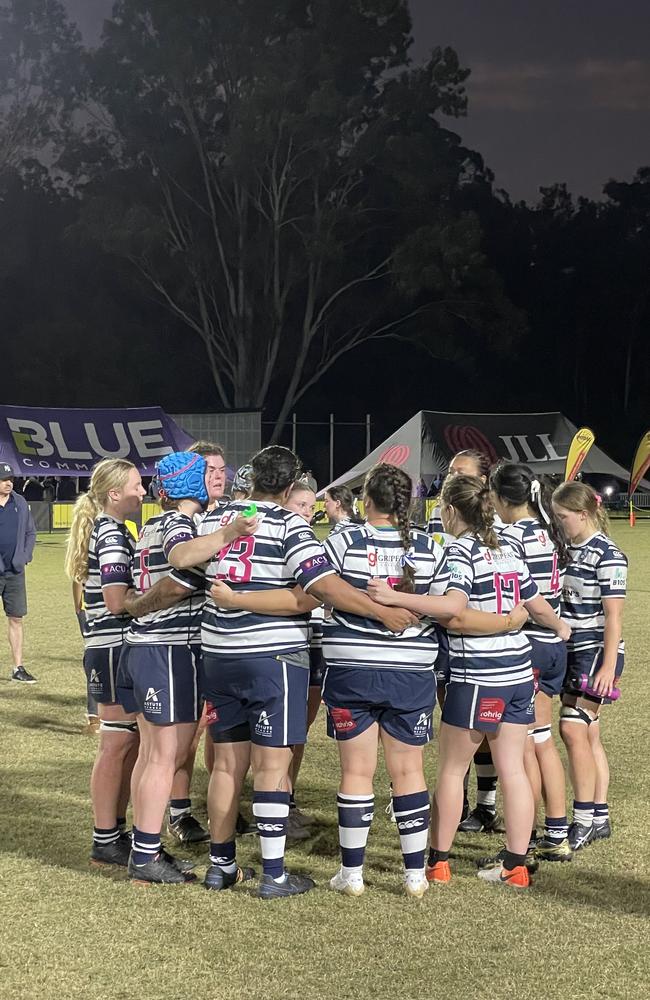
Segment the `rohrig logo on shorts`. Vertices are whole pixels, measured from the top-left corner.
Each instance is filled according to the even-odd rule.
[[[479,702],[477,718],[479,722],[500,724],[505,708],[505,700],[495,697],[482,697]]]
[[[418,738],[426,738],[429,734],[430,715],[426,713],[421,713],[413,729],[414,736]]]
[[[356,722],[355,722],[350,709],[334,707],[330,707],[328,710],[335,729],[338,732],[350,731],[356,728]]]
[[[90,673],[89,682],[89,688],[91,694],[102,694],[102,684],[100,678],[96,669],[91,669]]]
[[[269,721],[269,717],[266,711],[262,711],[255,726],[255,731],[256,735],[270,738],[273,734],[272,724]]]
[[[149,687],[146,693],[144,703],[144,707],[147,712],[151,714],[161,714],[162,710],[162,706],[158,697],[158,695],[162,689],[155,690],[151,687]]]

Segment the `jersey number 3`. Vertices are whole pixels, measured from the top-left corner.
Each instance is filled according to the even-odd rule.
[[[508,573],[494,573],[494,586],[496,597],[496,614],[502,613],[504,595],[512,600],[514,606],[520,602],[520,590],[519,577],[517,572],[512,572]]]
[[[250,535],[239,537],[218,554],[220,561],[225,558],[232,558],[236,560],[234,564],[229,566],[226,572],[217,574],[218,579],[223,579],[235,583],[248,583],[252,579],[253,567],[251,562],[255,546],[255,537]]]

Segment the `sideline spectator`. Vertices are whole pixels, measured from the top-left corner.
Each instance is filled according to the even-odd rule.
[[[30,501],[43,501],[43,487],[40,481],[35,476],[25,479],[23,487],[23,495],[25,500]]]
[[[27,612],[25,577],[25,565],[31,561],[36,538],[36,531],[33,519],[26,500],[14,491],[15,473],[10,465],[0,462],[0,593],[8,623],[8,638],[13,660],[12,680],[24,683],[35,683],[37,679],[22,666],[23,636],[23,618]]]

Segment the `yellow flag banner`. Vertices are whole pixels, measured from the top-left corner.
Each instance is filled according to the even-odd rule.
[[[637,488],[641,480],[650,466],[650,431],[647,431],[641,439],[637,448],[632,466],[628,491],[630,498]]]
[[[574,479],[578,473],[587,455],[595,440],[595,434],[589,427],[583,427],[576,432],[569,448],[566,464],[565,475],[565,481],[570,481]]]

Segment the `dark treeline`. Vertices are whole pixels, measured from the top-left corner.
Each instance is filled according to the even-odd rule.
[[[464,148],[452,125],[466,111],[465,70],[451,48],[437,48],[424,65],[411,65],[409,4],[395,0],[280,0],[272,4],[243,0],[118,0],[97,51],[87,51],[57,0],[4,0],[0,4],[0,282],[3,308],[3,402],[57,406],[161,404],[171,411],[260,407],[278,439],[292,410],[314,420],[334,410],[342,420],[374,414],[376,440],[419,408],[471,410],[561,409],[577,422],[590,424],[623,465],[648,420],[649,372],[650,168],[641,168],[632,180],[606,182],[602,201],[574,198],[561,183],[541,189],[537,204],[514,203],[496,187],[480,153]],[[364,438],[346,440],[354,458]]]

